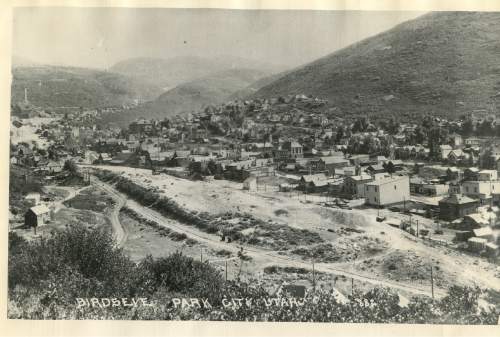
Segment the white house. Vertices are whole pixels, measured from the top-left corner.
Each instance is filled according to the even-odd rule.
[[[369,205],[378,206],[383,206],[403,202],[410,199],[409,176],[392,176],[366,183],[365,188],[366,203]]]

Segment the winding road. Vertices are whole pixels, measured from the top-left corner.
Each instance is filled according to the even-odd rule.
[[[109,216],[110,221],[112,225],[114,236],[116,243],[116,247],[122,248],[127,239],[128,233],[125,229],[120,222],[119,217],[119,213],[122,207],[124,207],[127,202],[127,198],[117,191],[109,185],[101,182],[97,179],[91,176],[90,180],[91,184],[111,195],[115,199],[116,203],[113,208]]]
[[[216,249],[226,249],[236,254],[242,246],[247,254],[255,258],[261,257],[267,260],[271,260],[276,263],[309,269],[312,269],[312,263],[298,259],[280,255],[273,251],[264,248],[239,244],[233,244],[221,241],[219,236],[203,232],[194,227],[182,224],[174,220],[170,219],[155,211],[127,198],[112,186],[95,178],[91,180],[94,185],[112,195],[118,202],[113,211],[111,219],[119,247],[123,246],[126,240],[127,234],[120,222],[118,217],[119,211],[125,204],[139,214],[145,218],[156,222],[162,226],[185,234],[189,237]],[[431,296],[431,289],[423,289],[418,287],[380,279],[365,275],[359,274],[343,269],[341,264],[321,263],[315,263],[314,267],[316,271],[331,274],[340,275],[360,281],[408,292],[413,294]],[[436,297],[441,297],[445,295],[445,292],[439,289],[434,289],[434,293]]]

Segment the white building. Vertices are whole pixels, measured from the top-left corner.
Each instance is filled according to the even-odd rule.
[[[478,180],[483,181],[496,181],[498,178],[498,174],[496,170],[483,170],[478,173]]]
[[[27,196],[26,194],[25,201],[29,203],[31,207],[36,206],[40,204],[40,194],[35,192],[31,193],[30,192]]]
[[[243,184],[243,188],[244,190],[255,191],[257,190],[257,179],[255,176],[251,176],[244,180]]]
[[[375,206],[384,206],[397,203],[400,203],[410,199],[409,176],[393,176],[373,181],[365,184],[365,189],[366,203]]]
[[[495,193],[500,193],[500,181],[466,181],[462,183],[462,188],[463,194],[473,198],[480,199],[485,200],[483,199],[488,199]]]

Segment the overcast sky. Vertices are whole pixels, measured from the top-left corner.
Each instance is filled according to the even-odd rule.
[[[187,55],[213,57],[219,55],[238,56],[291,67],[306,63],[360,40],[391,28],[397,24],[424,14],[420,12],[350,12],[328,11],[274,11],[177,9],[49,8],[17,8],[14,13],[13,42],[13,54],[38,63],[106,68],[121,60],[134,57],[161,57],[166,58]]]

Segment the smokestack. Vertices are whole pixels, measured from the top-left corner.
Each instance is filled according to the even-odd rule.
[[[24,88],[24,100],[26,104],[28,103],[27,92],[27,88]]]

